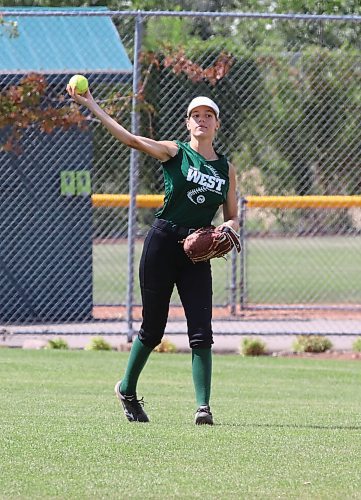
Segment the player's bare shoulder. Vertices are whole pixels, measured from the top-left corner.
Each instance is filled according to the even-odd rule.
[[[167,152],[168,156],[169,157],[164,160],[161,161],[166,161],[174,157],[178,153],[179,147],[175,141],[159,141],[159,143],[163,145]]]

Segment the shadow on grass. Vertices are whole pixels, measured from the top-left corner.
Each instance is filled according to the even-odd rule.
[[[250,424],[242,423],[237,424],[227,423],[218,423],[217,426],[232,427],[264,428],[281,429],[287,428],[294,429],[310,429],[321,430],[319,429],[328,430],[346,430],[359,431],[361,430],[361,426],[357,425],[353,426],[341,425],[318,425],[292,424],[266,424],[248,423]]]

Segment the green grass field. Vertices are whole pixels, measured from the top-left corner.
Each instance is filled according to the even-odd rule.
[[[193,423],[194,404],[189,354],[152,354],[138,387],[147,402],[146,408],[151,420],[149,424],[128,423],[118,407],[112,387],[123,370],[127,359],[127,353],[72,351],[27,351],[15,349],[0,349],[1,394],[0,399],[1,432],[0,498],[65,498],[69,499],[132,498],[146,499],[191,498],[236,499],[354,499],[361,498],[361,402],[360,393],[361,367],[360,362],[277,358],[244,358],[234,355],[214,355],[213,408],[216,425],[212,427],[196,427]]]
[[[338,303],[357,304],[361,303],[361,255],[360,249],[361,238],[351,237],[315,237],[311,238],[252,238],[247,245],[247,296],[250,303],[290,304],[295,303]],[[106,245],[94,245],[93,255],[94,267],[94,300],[96,304],[118,304],[126,301],[127,247],[126,242],[122,244]],[[214,287],[214,304],[228,304],[231,279],[231,262],[223,259],[213,259],[212,266]],[[135,296],[137,303],[140,303],[140,296],[138,278],[138,266],[141,250],[141,242],[136,247],[135,282]],[[178,296],[174,294],[173,303],[179,303]],[[236,284],[239,285],[239,265]]]

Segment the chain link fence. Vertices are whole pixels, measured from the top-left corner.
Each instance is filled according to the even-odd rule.
[[[360,192],[361,97],[360,16],[311,16],[258,14],[109,12],[104,9],[60,9],[52,13],[39,9],[3,11],[0,41],[0,137],[1,241],[1,323],[31,322],[84,321],[96,319],[127,319],[129,324],[139,316],[140,297],[137,272],[143,238],[154,217],[155,208],[136,208],[136,194],[163,194],[161,164],[118,143],[95,119],[68,98],[64,87],[73,73],[86,74],[94,97],[113,117],[135,133],[158,139],[187,140],[185,113],[188,103],[195,95],[207,95],[217,102],[221,110],[221,127],[216,140],[217,147],[236,167],[240,200],[251,195],[265,196],[356,195]],[[213,263],[215,317],[235,316],[248,308],[316,308],[361,309],[360,208],[296,209],[246,208],[242,204],[244,251],[240,261],[236,256]],[[130,193],[130,207],[93,207],[91,199],[93,193]],[[62,33],[60,40],[54,38],[57,29]],[[176,294],[172,305],[181,305]],[[178,316],[175,307],[170,317]]]

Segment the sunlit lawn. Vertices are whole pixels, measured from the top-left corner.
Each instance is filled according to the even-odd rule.
[[[123,371],[127,353],[72,351],[32,351],[0,349],[0,372],[1,382],[0,405],[1,426],[0,443],[1,455],[0,498],[154,498],[275,499],[331,499],[360,498],[361,470],[361,403],[360,392],[361,366],[358,361],[342,361],[272,358],[244,358],[234,355],[215,355],[212,406],[216,425],[197,427],[193,424],[194,401],[189,354],[152,354],[139,383],[139,393],[145,397],[147,411],[151,420],[149,424],[129,423],[124,417],[113,394],[113,385]]]

